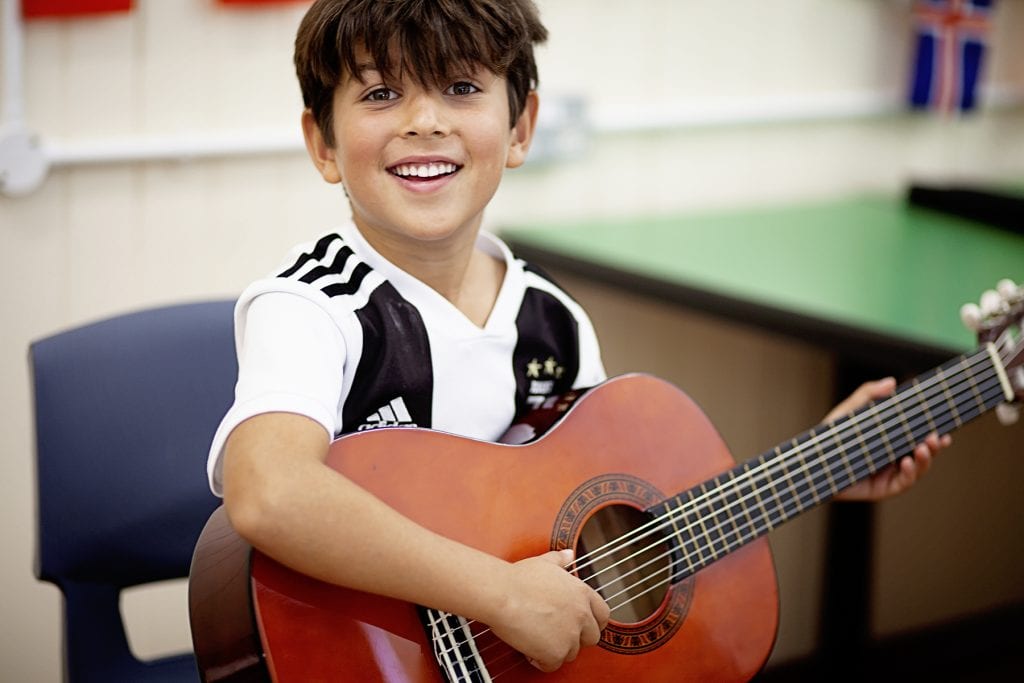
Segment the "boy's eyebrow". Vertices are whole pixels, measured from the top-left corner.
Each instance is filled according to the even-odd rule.
[[[367,72],[373,71],[374,72],[378,72],[379,70],[376,64],[372,62],[364,62],[356,65],[356,77],[363,81],[363,75]]]
[[[383,79],[383,74],[377,65],[371,61],[356,63],[355,71],[349,75],[354,80],[365,85],[371,80]]]

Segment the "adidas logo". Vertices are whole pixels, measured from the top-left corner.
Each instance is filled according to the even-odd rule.
[[[397,397],[367,417],[362,424],[358,427],[358,431],[362,431],[387,427],[416,427],[417,425],[413,422],[402,397]]]

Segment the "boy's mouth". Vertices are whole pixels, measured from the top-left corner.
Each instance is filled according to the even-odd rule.
[[[432,180],[441,177],[452,175],[458,171],[461,167],[453,163],[447,162],[431,162],[429,163],[404,163],[393,166],[387,169],[391,174],[404,179],[413,181],[424,180]]]

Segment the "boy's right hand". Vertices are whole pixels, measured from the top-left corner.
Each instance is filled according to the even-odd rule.
[[[505,601],[500,612],[490,625],[494,633],[505,642],[526,656],[532,665],[544,672],[554,671],[564,664],[574,660],[582,647],[597,644],[609,618],[609,607],[598,593],[564,569],[573,561],[573,550],[553,551],[513,563],[504,590]]]

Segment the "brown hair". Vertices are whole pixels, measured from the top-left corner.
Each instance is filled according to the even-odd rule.
[[[511,127],[520,116],[528,93],[537,86],[538,76],[532,46],[547,39],[547,31],[541,23],[533,0],[316,0],[302,20],[296,38],[294,60],[305,106],[311,110],[327,143],[333,145],[332,115],[333,93],[345,74],[359,75],[356,48],[364,47],[385,80],[394,80],[395,74],[407,74],[421,85],[445,89],[455,78],[480,65],[507,80]]]

